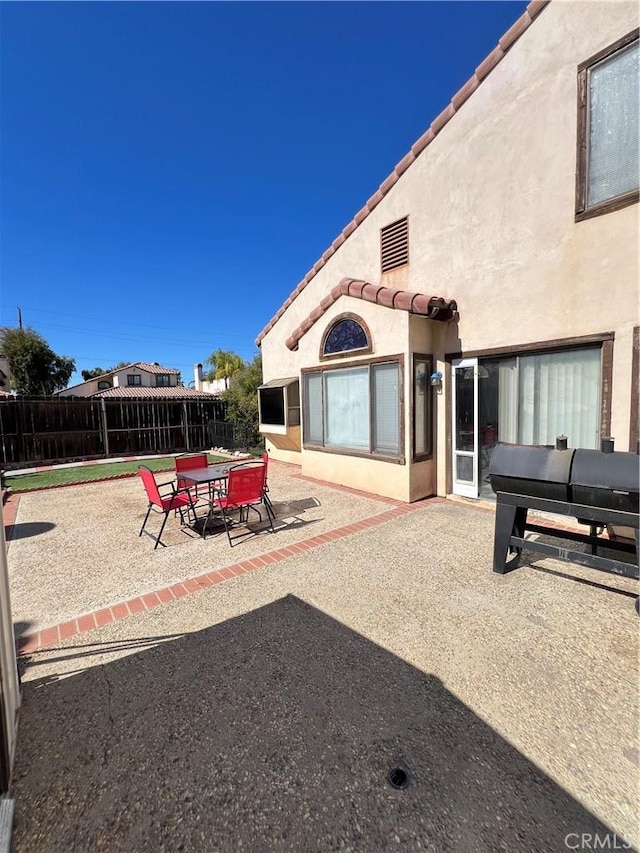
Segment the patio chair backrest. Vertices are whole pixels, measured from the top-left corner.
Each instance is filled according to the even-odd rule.
[[[177,471],[189,470],[206,467],[208,466],[208,458],[207,453],[202,453],[186,454],[175,457],[175,470]]]
[[[264,465],[264,487],[266,491],[267,489],[268,467],[269,457],[266,451],[262,455],[262,461]]]
[[[206,453],[196,453],[177,456],[174,461],[176,474],[177,472],[191,470],[199,468],[206,468],[208,465],[208,457]],[[191,485],[178,477],[177,484],[177,489],[182,489]]]
[[[233,466],[229,471],[226,496],[229,503],[235,505],[242,505],[258,503],[262,501],[264,487],[265,465],[261,462]]]
[[[139,466],[139,473],[148,498],[150,502],[158,506],[162,507],[162,500],[160,496],[159,491],[153,472],[145,466]]]

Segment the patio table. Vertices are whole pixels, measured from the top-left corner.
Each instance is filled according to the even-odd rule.
[[[214,493],[215,489],[212,485],[217,482],[223,482],[228,479],[229,469],[240,463],[236,462],[228,462],[230,463],[215,464],[204,467],[181,471],[177,474],[179,479],[189,485],[209,485],[209,509],[206,517],[202,525],[201,535],[205,539],[207,527],[212,520],[215,506],[214,501]]]

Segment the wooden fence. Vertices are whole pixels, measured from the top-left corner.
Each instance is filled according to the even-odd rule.
[[[173,453],[221,446],[229,449],[246,448],[257,443],[258,437],[252,430],[235,427],[226,420],[226,407],[223,401],[215,399],[105,399],[58,397],[9,397],[0,400],[0,464],[5,469],[34,465],[130,455]]]

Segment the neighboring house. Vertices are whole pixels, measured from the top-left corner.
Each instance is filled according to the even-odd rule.
[[[218,395],[226,390],[226,380],[224,379],[209,381],[205,380],[203,376],[203,367],[202,363],[199,363],[194,366],[194,385],[196,390]]]
[[[638,4],[578,2],[533,2],[303,279],[257,339],[262,349],[265,385],[260,389],[261,425],[272,458],[301,463],[303,474],[410,502],[429,495],[489,496],[488,463],[495,441],[549,445],[562,433],[573,447],[597,448],[602,437],[615,436],[617,450],[636,449],[638,430]]]
[[[0,355],[0,394],[7,396],[11,393],[10,379],[10,366],[8,358],[4,355]]]
[[[212,396],[206,393],[178,385],[180,373],[177,369],[164,367],[156,363],[137,362],[101,375],[92,379],[67,388],[56,393],[61,396],[98,397],[118,398],[125,397],[153,397],[160,398],[177,397]]]

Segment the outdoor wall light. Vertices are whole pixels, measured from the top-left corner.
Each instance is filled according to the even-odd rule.
[[[442,372],[437,371],[432,373],[430,379],[431,385],[435,387],[440,388],[442,383]]]

